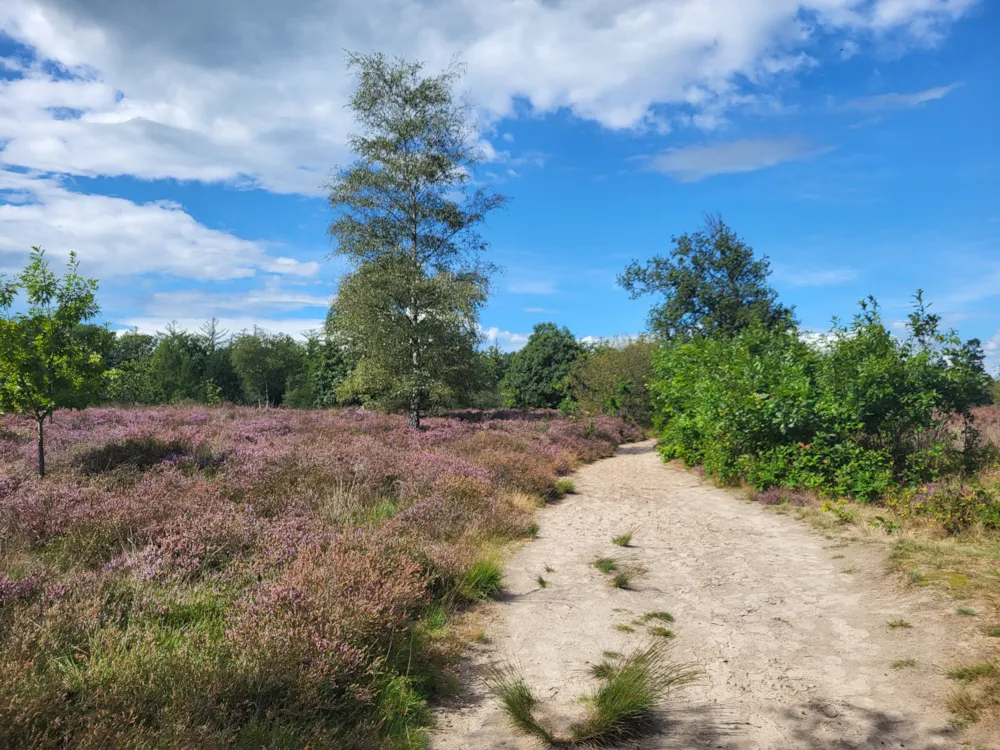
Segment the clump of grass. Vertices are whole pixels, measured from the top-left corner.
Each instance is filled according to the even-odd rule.
[[[534,714],[538,701],[528,685],[514,667],[508,666],[496,668],[487,675],[486,683],[488,688],[499,701],[504,712],[515,727],[550,744],[555,744],[555,738],[539,723]]]
[[[546,579],[544,579],[541,575],[537,575],[536,581],[539,587],[543,589],[548,587],[548,583]]]
[[[894,661],[890,664],[892,669],[897,670],[915,667],[917,664],[916,660],[909,658]]]
[[[649,612],[643,615],[641,619],[641,623],[646,623],[652,620],[659,620],[665,622],[674,622],[674,617],[669,613],[665,611],[655,611],[653,612]]]
[[[613,537],[612,541],[615,545],[626,548],[632,546],[631,543],[635,530],[634,528],[628,530],[620,535]]]
[[[992,628],[993,629],[989,630],[988,635],[991,637],[1000,637],[1000,626]]]
[[[568,736],[558,736],[540,723],[535,714],[539,702],[518,671],[512,667],[496,668],[487,678],[488,688],[500,701],[506,715],[514,726],[552,746],[567,747],[606,745],[642,735],[652,727],[655,712],[673,690],[691,682],[697,674],[689,667],[669,661],[664,644],[657,644],[637,650],[628,656],[614,659],[607,657],[589,670],[598,681],[597,689],[582,699],[588,705],[588,714],[584,720],[573,725]]]
[[[955,610],[958,615],[969,616],[974,616],[977,614],[976,610],[966,607],[959,607]]]
[[[632,574],[627,571],[619,571],[611,578],[611,584],[614,588],[623,589],[629,589],[631,586],[631,580]]]
[[[498,560],[492,557],[484,557],[474,562],[465,574],[457,590],[461,598],[471,601],[477,601],[486,599],[495,598],[500,594],[503,572]]]
[[[548,565],[545,565],[544,570],[547,573],[551,573],[555,572],[555,569],[554,569]]]
[[[558,497],[562,497],[568,494],[573,494],[576,490],[574,482],[571,480],[566,478],[562,478],[555,481],[554,487]]]
[[[610,574],[614,572],[619,568],[617,562],[614,558],[604,557],[598,557],[593,563],[594,567],[604,574]]]
[[[857,568],[855,567],[852,567],[842,570],[842,573],[847,574],[852,574],[857,572]]]
[[[947,673],[950,678],[966,683],[971,683],[984,678],[993,677],[1000,675],[1000,670],[995,664],[988,662],[980,663],[954,669]]]
[[[535,523],[531,523],[526,530],[526,536],[533,539],[537,537],[540,530],[539,524]]]
[[[661,626],[653,626],[646,629],[649,634],[665,638],[672,638],[676,636],[673,631]]]
[[[887,622],[887,626],[891,629],[908,629],[913,627],[909,622],[902,618],[898,618]]]
[[[924,577],[922,572],[918,570],[911,570],[907,575],[909,581],[913,583],[920,584],[924,582]]]
[[[635,633],[635,628],[627,624],[619,624],[615,625],[615,629],[620,632],[629,633]]]
[[[637,650],[622,660],[613,673],[601,681],[596,691],[586,699],[590,709],[588,718],[572,727],[571,734],[574,743],[607,744],[641,735],[651,727],[655,709],[672,690],[693,680],[695,673],[688,667],[667,661],[667,649],[660,643]]]
[[[845,556],[842,554],[839,554],[832,556],[832,559],[843,559]]]

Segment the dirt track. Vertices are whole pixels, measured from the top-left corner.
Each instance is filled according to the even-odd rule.
[[[651,638],[640,625],[630,634],[615,629],[650,611],[666,610],[675,616],[673,656],[700,668],[702,678],[673,699],[661,732],[632,746],[644,748],[719,748],[746,750],[885,748],[959,748],[961,739],[951,730],[943,699],[954,686],[942,672],[973,652],[945,604],[931,592],[902,585],[884,574],[884,551],[872,545],[835,546],[802,523],[740,500],[733,493],[715,488],[690,473],[661,463],[650,442],[623,447],[616,457],[585,467],[574,478],[578,493],[539,512],[540,536],[517,552],[507,565],[506,597],[487,609],[489,643],[478,648],[467,666],[468,693],[460,704],[441,710],[431,750],[478,748],[538,748],[542,745],[513,731],[478,679],[484,665],[505,660],[518,664],[544,704],[543,717],[565,725],[581,714],[578,698],[593,684],[585,669],[606,650],[627,651]],[[597,556],[612,556],[647,568],[630,591],[614,589],[592,563]],[[614,547],[610,539],[634,526],[633,548]],[[891,662],[916,659],[916,667],[892,670]],[[902,617],[913,627],[890,629],[885,623]],[[549,582],[545,589],[535,581],[540,574]]]

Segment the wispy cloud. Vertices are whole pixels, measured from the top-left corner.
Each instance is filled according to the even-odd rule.
[[[524,312],[532,314],[555,314],[559,312],[558,310],[540,307],[524,307]]]
[[[703,146],[691,146],[670,149],[650,159],[648,163],[650,168],[670,175],[683,182],[694,182],[713,175],[750,172],[787,162],[810,158],[831,149],[816,147],[807,137],[796,135],[781,137],[746,139]]]
[[[774,265],[774,279],[798,286],[810,286],[815,287],[836,285],[857,279],[859,274],[856,269],[846,267],[827,269],[805,269]]]
[[[557,290],[554,282],[545,280],[521,280],[523,281],[512,282],[508,287],[509,292],[521,294],[534,294],[541,295],[554,294]]]
[[[962,82],[956,82],[945,86],[937,87],[911,93],[902,93],[894,92],[872,96],[856,98],[847,102],[843,105],[844,109],[860,111],[879,111],[914,107],[925,103],[942,99],[956,89],[962,86]]]
[[[487,341],[509,351],[519,349],[527,343],[529,336],[527,333],[517,333],[495,327],[483,328],[482,332]]]

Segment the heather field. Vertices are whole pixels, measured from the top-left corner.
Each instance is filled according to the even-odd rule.
[[[612,454],[617,444],[642,438],[640,429],[613,418],[566,420],[550,412],[469,412],[427,420],[425,431],[411,431],[403,417],[353,410],[336,412],[165,407],[58,412],[47,429],[49,477],[36,477],[33,423],[9,416],[0,418],[0,747],[420,747],[428,698],[454,688],[458,637],[448,632],[462,607],[499,591],[501,544],[533,533],[532,513],[541,500],[558,497],[557,480],[578,464]]]

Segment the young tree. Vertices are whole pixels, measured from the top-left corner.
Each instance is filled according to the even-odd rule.
[[[92,401],[99,390],[104,367],[94,339],[81,324],[95,317],[100,310],[96,300],[97,280],[79,277],[77,255],[71,254],[66,273],[61,280],[50,270],[42,249],[33,246],[28,266],[10,282],[0,277],[0,359],[0,410],[33,417],[37,425],[38,470],[40,475],[45,476],[44,421],[58,408],[82,408]],[[28,307],[25,312],[12,312],[13,307],[20,291],[24,291]]]
[[[656,342],[648,338],[641,338],[637,340],[604,340],[595,345],[592,350],[575,362],[570,372],[567,382],[569,393],[585,413],[602,413],[633,420],[641,425],[647,426],[652,423],[652,406],[649,385],[653,378],[653,356],[658,346]]]
[[[358,362],[342,386],[342,393],[394,407],[403,399],[413,428],[419,428],[421,413],[429,404],[464,388],[473,365],[479,336],[478,314],[489,293],[489,277],[495,269],[480,259],[487,244],[475,228],[505,201],[500,195],[469,187],[479,156],[474,133],[469,124],[469,107],[453,93],[462,71],[454,65],[441,75],[425,76],[419,63],[388,59],[380,54],[349,56],[349,68],[357,75],[357,88],[350,103],[360,131],[349,140],[357,161],[337,174],[330,186],[329,203],[338,214],[328,230],[336,245],[334,253],[351,261],[355,270],[342,279],[330,324]]]
[[[518,408],[557,408],[566,395],[565,381],[577,359],[585,352],[584,348],[566,327],[560,328],[552,323],[541,323],[536,325],[526,345],[514,355],[504,377],[502,388],[505,405]]]
[[[792,310],[778,303],[776,291],[768,285],[770,266],[766,257],[755,259],[754,251],[717,216],[707,215],[701,231],[672,238],[674,245],[669,257],[655,256],[645,266],[634,260],[619,277],[618,282],[635,299],[646,294],[657,293],[664,294],[665,302],[652,308],[649,315],[650,330],[665,338],[699,335],[732,335],[759,319],[767,328],[786,328],[793,323]]]

